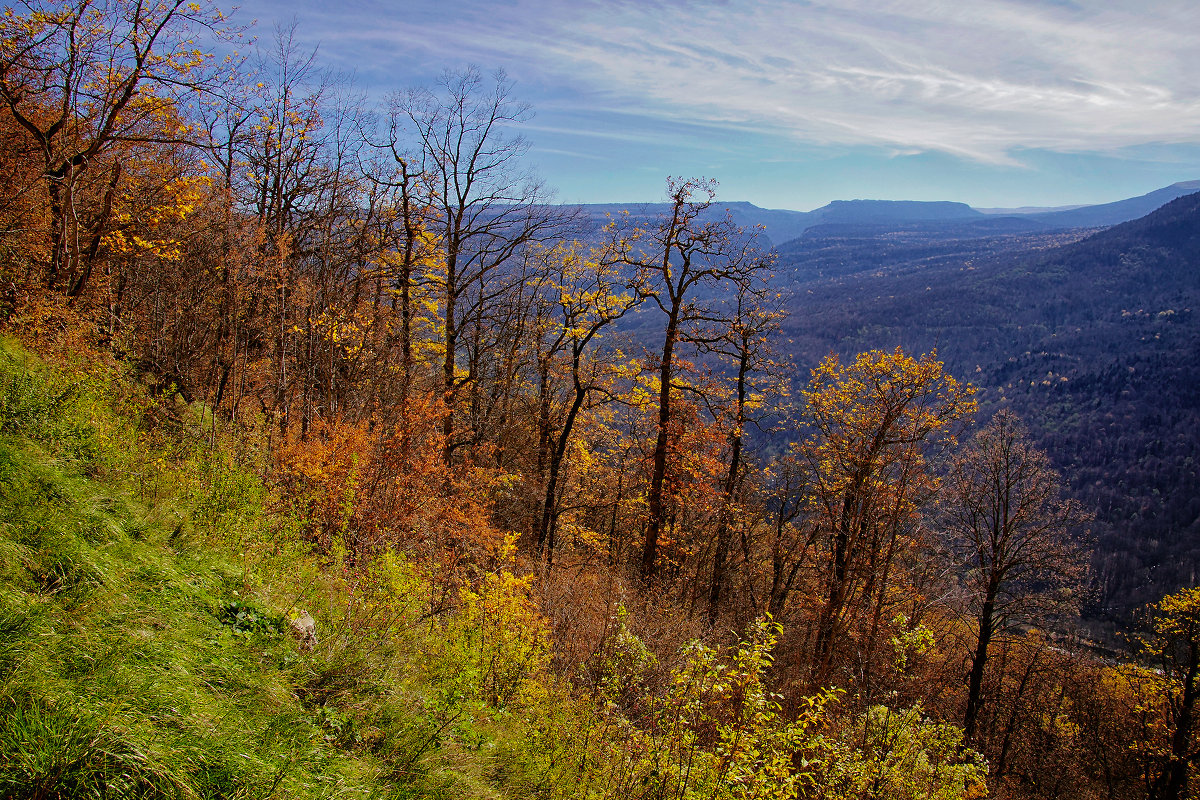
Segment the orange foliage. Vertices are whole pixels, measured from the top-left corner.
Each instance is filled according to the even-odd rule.
[[[384,422],[378,413],[354,423],[343,419],[318,420],[307,438],[291,435],[279,455],[286,491],[303,515],[310,537],[321,550],[343,554],[353,563],[391,546],[439,566],[442,576],[452,580],[494,568],[507,557],[507,538],[489,520],[489,494],[499,480],[487,470],[470,464],[447,469],[441,458],[440,396],[413,392],[398,421]]]

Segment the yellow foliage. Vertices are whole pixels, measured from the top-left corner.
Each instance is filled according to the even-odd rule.
[[[840,514],[849,491],[861,502],[871,498],[878,509],[890,508],[893,515],[904,516],[914,511],[916,499],[933,487],[936,479],[924,470],[928,448],[950,446],[954,441],[954,425],[976,411],[973,388],[961,384],[945,372],[935,353],[915,359],[898,348],[895,352],[873,351],[860,354],[851,365],[843,365],[835,354],[826,357],[813,371],[809,387],[802,391],[811,435],[797,448],[809,466],[816,490],[812,497],[821,512],[831,516],[830,523]]]
[[[452,634],[465,649],[484,699],[489,705],[502,707],[537,693],[537,681],[549,662],[551,651],[548,625],[532,597],[532,576],[517,577],[507,570],[485,575],[477,589],[463,588],[460,592],[460,611],[452,626]]]

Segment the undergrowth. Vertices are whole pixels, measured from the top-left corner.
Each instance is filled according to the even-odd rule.
[[[197,417],[171,399],[151,398],[132,378],[50,367],[11,341],[0,343],[0,796],[16,798],[143,797],[209,798],[487,796],[488,761],[495,746],[484,695],[499,696],[469,655],[479,624],[430,619],[418,598],[427,595],[420,572],[399,555],[381,559],[369,570],[349,571],[310,555],[263,481],[191,421]],[[318,645],[302,652],[288,628],[303,607],[318,621]],[[506,676],[505,700],[521,690],[521,677]]]
[[[235,450],[247,443],[219,430],[208,413],[164,394],[155,397],[113,363],[51,367],[9,340],[0,339],[0,798],[569,798],[715,800],[866,797],[958,799],[981,796],[985,766],[962,745],[958,730],[929,722],[918,707],[893,715],[885,709],[839,725],[830,714],[837,693],[810,698],[799,716],[788,717],[765,683],[778,628],[761,619],[740,643],[716,650],[694,643],[684,650],[667,686],[651,692],[643,681],[656,660],[627,625],[623,608],[587,666],[594,679],[590,696],[551,676],[552,643],[529,578],[513,574],[514,537],[505,538],[494,567],[455,587],[440,586],[436,564],[418,564],[396,548],[352,564],[335,547],[314,553],[294,511]],[[316,621],[316,645],[292,631],[310,617]]]

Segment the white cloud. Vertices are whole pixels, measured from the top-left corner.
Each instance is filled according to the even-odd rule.
[[[456,0],[409,0],[391,16],[382,0],[373,5],[339,8],[338,14],[301,20],[317,27],[323,54],[371,60],[372,74],[405,74],[413,64],[502,64],[523,83],[574,87],[586,92],[588,109],[604,104],[660,120],[720,125],[778,134],[800,142],[849,145],[870,144],[902,151],[944,151],[991,163],[1012,163],[1020,148],[1041,148],[1060,151],[1111,151],[1142,144],[1200,142],[1200,58],[1192,0],[1057,3],[1014,0],[906,0],[887,4],[886,12],[870,0],[675,2],[636,0]]]

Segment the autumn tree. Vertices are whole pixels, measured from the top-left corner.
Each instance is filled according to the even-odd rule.
[[[9,115],[0,113],[0,260],[0,267],[23,262],[21,271],[26,275],[4,275],[5,280],[19,277],[22,282],[31,279],[30,268],[41,262],[40,251],[44,250],[46,242],[34,222],[39,218],[43,204],[41,190],[43,183],[36,144],[27,131]]]
[[[817,568],[816,586],[819,593],[810,679],[817,686],[829,679],[838,645],[845,638],[852,615],[866,619],[867,630],[859,648],[869,663],[894,577],[893,571],[903,538],[912,533],[920,506],[928,501],[936,480],[929,467],[929,451],[950,445],[957,424],[975,409],[972,390],[945,373],[935,354],[914,358],[899,350],[864,352],[848,365],[831,353],[814,369],[808,388],[803,391],[805,406],[802,416],[808,434],[795,450],[806,466],[807,513],[824,541],[824,561]]]
[[[1193,785],[1200,762],[1200,632],[1200,588],[1188,588],[1168,596],[1150,608],[1147,630],[1137,638],[1141,656],[1154,669],[1153,673],[1142,675],[1143,681],[1155,688],[1141,705],[1156,717],[1150,727],[1160,730],[1164,743],[1152,752],[1152,767],[1146,771],[1146,789],[1150,800],[1183,800],[1192,796],[1189,787]],[[1153,748],[1155,743],[1148,742],[1143,744]]]
[[[259,229],[258,260],[253,289],[263,306],[261,338],[270,342],[271,396],[281,435],[289,431],[295,394],[299,393],[302,429],[306,432],[311,422],[311,394],[317,349],[334,348],[331,341],[339,312],[329,307],[341,300],[346,288],[329,272],[337,255],[330,250],[330,242],[353,231],[356,169],[346,164],[350,148],[357,144],[357,127],[345,120],[356,112],[343,102],[344,82],[316,65],[315,52],[297,47],[294,27],[276,29],[271,45],[259,54],[255,70],[260,79],[252,98],[255,123],[236,151],[235,184],[238,204],[252,217]]]
[[[391,296],[391,307],[399,312],[401,359],[399,403],[405,405],[412,384],[415,361],[416,324],[422,292],[427,289],[433,277],[442,273],[444,268],[434,266],[441,261],[439,243],[431,228],[436,227],[436,218],[430,206],[432,195],[427,187],[432,177],[421,172],[422,159],[413,155],[402,137],[404,128],[398,114],[393,112],[387,117],[386,130],[374,136],[368,133],[367,141],[390,161],[390,168],[378,167],[367,172],[370,181],[391,195],[396,234],[389,258],[385,258],[377,274],[387,278],[386,292]]]
[[[1013,413],[1002,409],[954,460],[947,480],[943,522],[964,575],[966,597],[976,631],[963,724],[967,740],[973,740],[983,700],[982,687],[991,644],[997,636],[1030,625],[1043,624],[1049,615],[1078,607],[1087,556],[1077,537],[1087,518],[1076,501],[1063,498],[1063,487],[1046,454],[1034,446],[1025,427]]]
[[[361,350],[353,310],[373,245],[364,234],[377,214],[358,184],[356,107],[345,82],[317,67],[312,54],[296,47],[293,28],[281,28],[250,63],[252,85],[229,90],[227,103],[199,103],[193,127],[205,150],[190,149],[210,166],[205,178],[211,185],[201,211],[204,234],[189,237],[181,260],[166,271],[155,265],[130,264],[115,292],[123,307],[150,307],[155,318],[143,332],[143,367],[167,377],[189,394],[202,387],[208,404],[236,418],[242,398],[253,398],[260,413],[274,415],[283,435],[287,433],[297,399],[301,432],[308,432],[317,416],[332,418],[344,408],[346,397],[344,382],[353,372],[353,353]]]
[[[39,154],[47,206],[45,285],[73,297],[81,294],[89,281],[99,242],[111,220],[113,195],[122,180],[122,163],[112,152],[117,144],[144,142],[195,142],[179,111],[201,93],[215,92],[223,83],[224,69],[195,43],[203,36],[225,38],[232,34],[214,5],[181,0],[96,2],[92,0],[26,0],[0,20],[0,101],[4,110],[30,135]]]
[[[143,368],[153,364],[155,373],[176,383],[185,396],[190,397],[194,382],[183,365],[195,352],[186,342],[196,345],[207,339],[209,318],[203,314],[171,317],[164,307],[180,305],[198,311],[207,305],[202,296],[211,290],[208,280],[191,260],[198,240],[206,239],[211,192],[210,183],[200,151],[190,146],[146,143],[137,146],[121,145],[122,178],[109,198],[111,210],[106,229],[90,256],[102,254],[103,280],[99,285],[105,313],[102,329],[117,346],[141,349]],[[165,302],[148,314],[159,335],[149,334],[146,318],[138,319],[139,305],[158,292],[162,301],[175,292],[175,302]],[[139,340],[150,348],[138,348]]]
[[[641,576],[646,582],[654,578],[660,534],[668,514],[668,499],[665,492],[673,403],[677,391],[682,388],[679,347],[694,340],[699,327],[714,321],[713,293],[749,279],[763,264],[756,256],[752,240],[726,216],[710,215],[717,185],[711,180],[670,178],[666,186],[671,210],[652,227],[631,239],[624,260],[639,273],[639,290],[643,298],[653,304],[664,318],[661,349],[657,351],[653,367],[658,381],[657,423],[647,500],[648,510],[640,566]]]
[[[556,246],[548,255],[555,265],[547,291],[555,314],[543,337],[538,370],[539,463],[544,469],[544,489],[540,519],[536,531],[537,548],[552,560],[559,513],[560,479],[568,447],[579,415],[597,395],[610,400],[612,391],[606,391],[619,367],[614,356],[598,353],[598,344],[604,331],[636,306],[638,299],[619,268],[617,248],[605,245],[584,250],[577,244]],[[561,404],[554,404],[551,370],[558,360],[564,373],[565,396]],[[561,405],[560,414],[554,414],[554,405]]]
[[[737,502],[746,467],[746,460],[743,452],[748,426],[760,426],[775,399],[785,394],[784,377],[772,344],[784,313],[779,304],[780,296],[771,292],[765,281],[767,263],[736,283],[735,293],[725,304],[726,319],[718,321],[710,335],[700,337],[702,351],[722,358],[721,368],[729,385],[730,396],[720,409],[714,409],[727,431],[728,464],[722,481],[712,565],[708,584],[707,613],[710,626],[716,623],[726,589],[735,518],[738,514]]]

